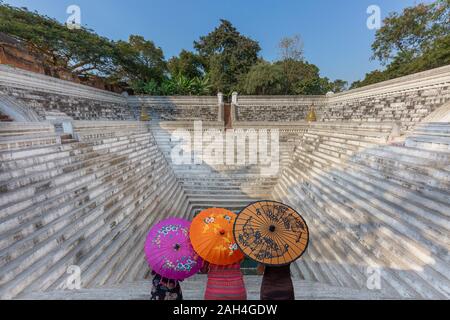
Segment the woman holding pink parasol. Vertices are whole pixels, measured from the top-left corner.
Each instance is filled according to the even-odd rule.
[[[153,279],[152,300],[182,300],[181,288],[179,282],[197,273],[200,269],[203,263],[202,259],[195,253],[190,242],[189,235],[190,222],[186,220],[177,218],[169,218],[155,225],[150,231],[147,237],[145,245],[145,251],[148,263],[152,271]]]

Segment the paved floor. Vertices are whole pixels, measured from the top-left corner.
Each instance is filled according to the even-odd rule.
[[[146,300],[150,298],[149,294],[151,285],[149,281],[142,281],[118,286],[67,291],[57,291],[41,293],[29,293],[21,296],[20,299],[59,300]],[[388,299],[390,298],[377,291],[361,290],[349,288],[337,287],[324,284],[297,280],[294,283],[296,299],[301,300],[340,299],[360,300],[371,299]],[[182,284],[183,295],[186,300],[202,300],[206,284],[206,276],[199,275],[185,281]],[[259,276],[245,276],[246,286],[249,300],[258,300],[262,278]]]

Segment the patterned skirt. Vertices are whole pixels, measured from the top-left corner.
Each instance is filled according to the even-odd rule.
[[[243,276],[240,270],[240,264],[233,264],[235,265],[223,266],[210,265],[208,275],[208,279],[205,294],[205,300],[246,300],[247,296]]]

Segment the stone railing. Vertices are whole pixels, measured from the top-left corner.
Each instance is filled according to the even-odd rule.
[[[162,120],[171,121],[196,120],[213,121],[220,121],[223,119],[222,112],[222,104],[216,96],[151,96],[143,95],[139,96],[132,96],[128,97],[128,103],[136,118],[144,108],[151,118],[157,118]]]
[[[234,104],[232,113],[235,120],[239,122],[252,121],[301,121],[305,119],[311,107],[313,106],[317,114],[321,114],[326,105],[326,96],[238,96]]]
[[[450,100],[450,65],[423,72],[336,94],[328,94],[324,96],[239,96],[233,93],[231,114],[233,123],[258,121],[281,122],[296,122],[305,120],[310,108],[314,107],[318,121],[384,121],[401,123],[404,130],[409,129]],[[20,103],[24,103],[34,110],[44,120],[47,112],[54,111],[62,112],[76,120],[120,120],[139,119],[143,109],[153,119],[168,121],[188,121],[197,120],[222,122],[224,118],[224,110],[223,97],[220,93],[216,96],[133,96],[121,95],[50,77],[0,65],[0,94],[12,96]]]
[[[19,102],[26,104],[36,112],[42,120],[46,118],[46,113],[50,111],[59,111],[75,119],[90,120],[96,120],[100,119],[109,120],[117,120],[130,119],[131,115],[128,108],[126,98],[122,95],[63,80],[15,68],[5,65],[0,65],[0,95],[12,96]]]
[[[305,119],[310,108],[314,106],[318,121],[379,121],[398,122],[402,123],[404,129],[408,129],[438,108],[450,100],[450,66],[442,67],[360,88],[336,94],[329,94],[325,96],[241,96],[235,97],[233,115],[238,122],[261,121],[301,121]]]
[[[327,100],[327,106],[321,117],[321,121],[349,120],[350,121],[394,121],[402,124],[403,129],[408,129],[423,119],[431,113],[450,100],[450,66],[443,67],[395,79],[353,90],[329,96]]]

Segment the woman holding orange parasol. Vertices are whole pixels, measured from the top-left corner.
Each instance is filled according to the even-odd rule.
[[[213,208],[202,211],[192,222],[190,232],[191,241],[194,249],[199,255],[206,262],[204,267],[208,272],[208,279],[205,294],[205,300],[246,300],[247,296],[244,282],[240,267],[240,263],[244,256],[235,242],[233,235],[233,227],[236,216],[233,212],[219,208]]]

